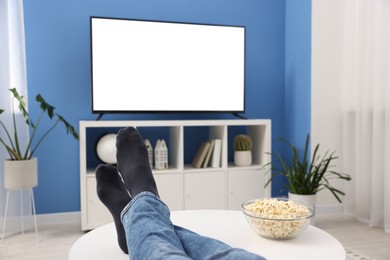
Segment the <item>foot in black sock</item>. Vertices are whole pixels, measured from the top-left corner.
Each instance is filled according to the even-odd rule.
[[[128,251],[125,231],[121,221],[120,216],[121,212],[124,208],[131,200],[131,198],[117,170],[114,166],[110,165],[99,165],[96,170],[97,190],[97,194],[99,198],[102,202],[109,210],[113,217],[116,228],[119,247],[128,255]]]
[[[132,127],[119,130],[116,141],[117,155],[116,153],[118,170],[123,178],[124,182],[132,197],[143,191],[148,191],[153,193],[158,196],[158,193],[156,184],[150,168],[147,149],[142,138],[136,129]]]

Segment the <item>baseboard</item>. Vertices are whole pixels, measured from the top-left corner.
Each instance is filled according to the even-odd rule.
[[[71,223],[80,223],[81,226],[81,214],[78,210],[77,212],[66,212],[62,213],[42,214],[38,214],[37,217],[37,221],[38,225],[45,224],[52,224]]]

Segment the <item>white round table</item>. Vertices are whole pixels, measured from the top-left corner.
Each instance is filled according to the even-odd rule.
[[[171,220],[176,225],[181,226],[203,235],[218,239],[234,247],[242,248],[260,255],[271,260],[287,259],[291,260],[295,259],[304,260],[308,259],[325,260],[346,260],[346,255],[345,250],[339,241],[329,234],[322,230],[313,226],[308,226],[307,229],[294,239],[286,240],[272,240],[261,237],[251,228],[247,222],[243,213],[239,211],[211,210],[186,210],[182,211],[176,211],[171,213]],[[129,255],[123,254],[118,245],[114,223],[110,223],[95,229],[84,235],[73,244],[69,253],[69,260],[104,260],[109,259],[122,260],[129,259]]]

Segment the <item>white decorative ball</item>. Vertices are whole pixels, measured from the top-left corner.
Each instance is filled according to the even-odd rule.
[[[102,137],[99,140],[96,147],[96,151],[99,158],[101,160],[105,163],[115,164],[116,162],[116,140],[117,134],[107,134]]]

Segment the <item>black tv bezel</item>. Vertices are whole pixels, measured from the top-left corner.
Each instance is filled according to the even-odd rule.
[[[100,114],[99,118],[104,114],[154,114],[165,113],[169,114],[196,113],[200,114],[205,113],[231,113],[237,115],[239,113],[246,113],[246,26],[240,25],[215,24],[211,23],[180,22],[176,21],[151,20],[143,19],[119,18],[117,17],[91,16],[90,17],[90,61],[91,97],[91,110],[93,114]],[[92,19],[105,19],[120,20],[135,21],[148,22],[169,23],[180,24],[199,25],[210,26],[233,27],[238,27],[244,29],[244,66],[243,68],[244,72],[244,76],[243,101],[243,110],[94,110],[94,106],[93,93],[94,90],[93,85],[93,55],[92,32]]]

